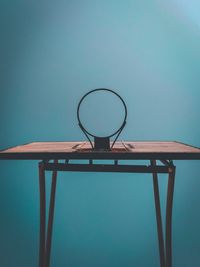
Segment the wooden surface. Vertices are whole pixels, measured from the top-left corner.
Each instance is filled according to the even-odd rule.
[[[189,145],[178,142],[172,141],[127,141],[123,142],[116,142],[112,151],[105,152],[96,151],[92,151],[89,142],[35,142],[10,148],[0,151],[0,159],[36,159],[40,160],[45,159],[200,159],[200,149]]]

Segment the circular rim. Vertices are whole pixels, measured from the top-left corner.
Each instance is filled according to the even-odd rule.
[[[110,89],[104,88],[96,88],[98,89],[94,89],[88,92],[84,95],[83,96],[80,100],[78,104],[77,111],[77,117],[79,124],[84,131],[88,134],[93,137],[108,138],[113,136],[119,132],[124,126],[126,122],[127,114],[127,109],[126,105],[124,101],[120,95],[114,91]],[[124,107],[125,113],[124,119],[121,125],[118,130],[113,133],[113,134],[106,136],[97,136],[93,134],[92,134],[86,129],[85,128],[81,122],[79,114],[81,104],[86,97],[90,94],[98,91],[106,91],[112,93],[118,97],[121,101]]]

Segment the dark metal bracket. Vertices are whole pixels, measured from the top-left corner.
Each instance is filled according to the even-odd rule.
[[[109,151],[110,149],[110,138],[108,137],[94,137],[94,150],[103,151]]]

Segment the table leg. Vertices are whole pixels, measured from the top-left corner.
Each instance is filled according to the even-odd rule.
[[[166,249],[166,267],[172,267],[172,217],[173,199],[174,190],[175,174],[175,167],[173,166],[169,169],[168,186],[167,196],[166,215],[166,243],[165,241]]]
[[[165,267],[165,255],[164,240],[163,236],[162,219],[161,214],[160,199],[159,190],[158,177],[157,173],[153,173],[153,180],[154,196],[156,213],[157,227],[158,239],[159,247],[160,263],[160,267]],[[151,163],[152,166],[156,166],[156,160],[152,160]]]
[[[48,220],[47,233],[46,232],[46,191],[45,176],[45,172],[44,163],[42,162],[40,163],[39,164],[39,175],[40,197],[40,235],[39,256],[39,267],[49,267],[50,265],[51,242],[52,238],[53,220],[54,216],[55,198],[56,189],[57,175],[57,171],[53,171],[52,176],[51,191],[50,195],[49,214]],[[53,162],[57,163],[57,160]]]
[[[39,267],[44,267],[45,249],[45,241],[46,215],[46,202],[45,177],[45,173],[44,168],[42,163],[39,163],[39,178],[40,196],[40,235],[39,254]]]
[[[166,222],[165,241],[165,245],[164,247],[164,242],[162,226],[162,219],[161,214],[160,199],[159,192],[158,177],[157,173],[153,173],[153,177],[154,195],[155,203],[156,215],[157,225],[158,239],[159,245],[160,263],[160,267],[172,267],[172,219],[173,197],[174,192],[175,172],[175,167],[172,163],[165,161],[166,165],[169,167],[168,172],[169,176],[168,177],[167,201],[166,210]],[[156,166],[156,160],[152,160],[151,163],[152,166]]]
[[[53,221],[54,216],[55,198],[56,189],[57,175],[57,171],[53,171],[52,176],[51,192],[50,199],[49,213],[48,224],[47,233],[46,250],[46,256],[45,267],[49,267],[50,266],[50,262],[51,246],[52,237]],[[57,161],[54,162],[57,163]]]

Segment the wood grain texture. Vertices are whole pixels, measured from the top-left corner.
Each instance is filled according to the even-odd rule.
[[[189,145],[174,141],[120,141],[115,143],[114,148],[110,151],[92,151],[89,142],[82,142],[79,141],[75,142],[35,142],[10,148],[0,151],[0,159],[76,159],[121,159],[200,159],[200,149]]]

